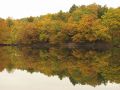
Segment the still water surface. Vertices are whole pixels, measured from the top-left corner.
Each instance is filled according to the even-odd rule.
[[[96,50],[73,48],[72,49],[68,48],[56,48],[54,47],[41,49],[28,47],[18,47],[1,47],[0,50],[0,90],[120,90],[120,49],[116,48],[115,48],[108,50]]]

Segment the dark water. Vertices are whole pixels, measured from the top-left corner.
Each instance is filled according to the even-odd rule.
[[[69,49],[71,48],[66,48],[58,47],[60,48],[55,47],[47,48],[42,48],[20,47],[0,47],[0,90],[120,90],[120,48],[114,48],[106,50],[96,50],[75,48]]]

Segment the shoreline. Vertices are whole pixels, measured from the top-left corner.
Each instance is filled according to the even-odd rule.
[[[120,48],[120,46],[118,45],[112,45],[111,43],[103,42],[96,42],[92,43],[94,42],[90,43],[92,42],[88,42],[74,43],[71,42],[67,43],[62,43],[56,44],[44,43],[40,43],[26,44],[0,44],[0,47],[8,46],[17,47],[33,47],[38,48],[42,47],[40,48],[44,47],[42,48],[47,47],[59,47],[72,48],[76,47],[81,48],[88,48],[93,49],[97,48],[102,49],[106,49],[114,47]]]

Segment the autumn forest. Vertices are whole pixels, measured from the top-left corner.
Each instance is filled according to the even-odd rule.
[[[18,19],[13,19],[9,17],[6,19],[4,19],[0,18],[0,44],[29,44],[42,43],[57,44],[64,43],[68,43],[73,42],[71,43],[79,44],[83,42],[93,42],[91,43],[100,42],[105,42],[119,46],[120,42],[120,7],[116,8],[110,8],[106,6],[103,6],[95,4],[91,4],[86,6],[85,5],[79,6],[74,5],[70,8],[68,12],[63,12],[62,10],[57,13],[51,14],[43,15],[36,17],[30,17]]]
[[[44,6],[42,0],[35,1],[33,0],[20,0],[20,2],[14,0],[9,2],[4,0],[6,7],[4,8],[0,7],[1,11],[6,11],[11,13],[8,14],[1,12],[0,17],[0,34],[0,90],[120,90],[120,3],[113,5],[113,1],[105,0],[107,1],[101,0],[82,0],[87,3],[95,2],[97,3],[83,5],[81,0],[70,0],[65,2],[61,0],[61,5],[58,1],[54,0],[51,2],[50,0],[44,0]],[[38,16],[33,16],[37,14],[36,13],[36,6],[39,14],[39,10],[41,14]],[[58,12],[50,6],[54,4]],[[50,13],[45,14],[40,11],[45,11],[45,10]],[[10,7],[14,8],[16,9],[6,9]],[[7,16],[9,15],[13,16],[13,18]],[[7,2],[10,6],[6,5]],[[68,11],[62,11],[66,9]],[[57,13],[51,13],[55,11]],[[2,0],[0,4],[1,7]],[[111,5],[110,4],[109,2],[112,2]],[[49,12],[49,7],[51,11]],[[53,1],[56,1],[55,4]],[[31,14],[29,11],[30,8]]]

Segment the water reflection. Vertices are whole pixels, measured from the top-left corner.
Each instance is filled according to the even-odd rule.
[[[43,74],[38,72],[38,73],[35,72],[31,74],[29,73],[25,70],[21,71],[22,70],[14,70],[14,72],[13,73],[9,73],[5,70],[0,73],[0,89],[3,90],[119,90],[120,88],[119,84],[111,83],[113,84],[109,83],[108,83],[106,87],[104,84],[102,84],[100,85],[95,87],[95,88],[89,85],[78,85],[78,84],[74,86],[71,84],[68,78],[65,78],[62,80],[59,79],[58,76],[54,76],[48,77],[47,76]]]
[[[115,48],[103,51],[95,50],[88,50],[76,48],[71,49],[69,48],[56,48],[54,47],[41,49],[28,47],[0,47],[0,72],[3,73],[6,68],[7,72],[12,73],[16,72],[17,68],[19,70],[25,70],[33,75],[35,73],[43,74],[49,78],[49,77],[53,76],[57,76],[61,82],[65,80],[66,78],[74,85],[89,85],[93,87],[95,87],[99,85],[107,85],[109,81],[111,83],[115,83],[119,84],[120,82],[120,48]],[[2,78],[4,76],[3,74]]]

